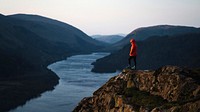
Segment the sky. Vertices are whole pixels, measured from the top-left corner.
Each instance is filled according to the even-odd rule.
[[[98,34],[105,35],[119,34],[120,33],[127,34],[137,28],[142,27],[165,24],[174,25],[180,25],[189,26],[200,27],[200,0],[0,0],[0,13],[6,15],[16,14],[20,13],[29,14],[35,14],[55,19],[67,23],[76,27],[84,32],[89,35],[94,35]]]

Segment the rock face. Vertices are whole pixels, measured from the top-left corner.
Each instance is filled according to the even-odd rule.
[[[179,112],[196,112],[200,111],[200,86],[197,78],[200,74],[197,70],[193,70],[185,69],[174,66],[166,66],[154,71],[148,71],[134,70],[124,69],[122,73],[110,79],[109,81],[96,91],[94,92],[92,97],[88,97],[83,99],[74,110],[74,112],[131,112],[138,111],[143,112],[147,111],[156,112],[168,111]]]

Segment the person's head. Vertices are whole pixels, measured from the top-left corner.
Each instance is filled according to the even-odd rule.
[[[132,37],[132,39],[130,39],[130,43],[135,43],[135,41]]]

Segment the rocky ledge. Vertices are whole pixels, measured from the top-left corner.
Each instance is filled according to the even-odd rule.
[[[74,112],[133,112],[137,111],[142,112],[172,112],[200,112],[200,91],[199,78],[200,74],[199,69],[193,70],[178,67],[174,66],[166,66],[154,71],[134,70],[125,69],[118,75],[112,78],[105,84],[96,91],[94,92],[92,97],[88,97],[83,99],[73,111]]]

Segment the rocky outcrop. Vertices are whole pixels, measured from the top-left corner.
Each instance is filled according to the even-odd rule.
[[[109,81],[96,91],[94,92],[92,97],[88,97],[83,99],[74,110],[74,112],[131,112],[138,111],[143,112],[147,111],[156,112],[160,112],[164,111],[175,112],[179,111],[184,112],[195,112],[200,111],[200,86],[197,79],[195,79],[200,73],[200,72],[187,69],[180,68],[175,66],[166,66],[154,71],[134,70],[124,69],[122,73],[110,79]]]

